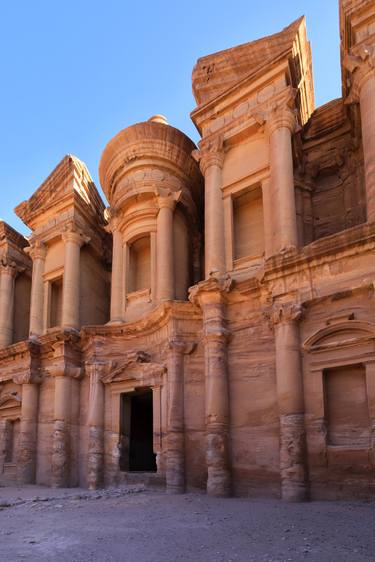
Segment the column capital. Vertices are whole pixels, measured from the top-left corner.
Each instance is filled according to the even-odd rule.
[[[81,379],[83,375],[83,371],[82,367],[63,362],[49,366],[47,369],[48,374],[54,377],[60,377],[64,376],[66,377],[70,377],[77,380]]]
[[[15,278],[19,272],[24,271],[25,268],[18,268],[16,262],[15,262],[6,257],[4,257],[0,259],[0,274],[8,275]]]
[[[268,136],[271,136],[274,131],[284,127],[289,129],[292,135],[298,128],[297,117],[297,111],[294,106],[294,101],[298,90],[289,87],[282,98],[274,101],[263,108],[254,112],[253,117],[260,125],[265,125],[265,131]]]
[[[36,240],[31,239],[30,242],[30,246],[25,248],[25,252],[30,256],[33,261],[37,259],[43,260],[43,262],[46,258],[47,252],[47,247],[41,240],[35,239]]]
[[[194,304],[199,306],[207,302],[221,300],[223,293],[229,292],[232,286],[232,278],[228,275],[220,277],[218,276],[212,275],[207,279],[200,282],[189,289],[189,300]]]
[[[196,348],[197,344],[194,342],[184,341],[181,337],[177,336],[172,336],[168,341],[167,347],[170,351],[174,351],[180,355],[188,355],[192,353]]]
[[[200,148],[192,151],[192,156],[199,164],[202,174],[205,175],[207,169],[211,166],[216,166],[222,169],[224,162],[224,140],[222,136],[218,136],[208,141],[203,141],[199,144]]]
[[[62,239],[64,243],[71,242],[78,245],[80,247],[89,242],[90,238],[85,235],[80,229],[78,229],[74,223],[69,223],[64,229],[62,235]]]
[[[177,191],[173,191],[167,188],[162,188],[160,187],[156,189],[157,202],[159,210],[163,208],[168,208],[173,211],[178,201],[180,200],[182,192],[181,190]]]
[[[93,382],[103,383],[111,370],[114,366],[112,361],[108,362],[102,362],[94,360],[89,361],[85,363],[85,370],[87,374]]]
[[[105,227],[106,232],[111,233],[112,233],[116,232],[120,230],[121,222],[121,217],[120,212],[110,207],[109,207],[105,209],[104,217],[108,222],[108,223]]]
[[[348,104],[354,103],[358,103],[362,88],[369,78],[375,77],[375,45],[366,45],[362,44],[353,47],[343,60],[343,65],[349,72],[352,76],[352,83],[349,95],[344,102]]]
[[[303,306],[298,303],[279,303],[274,305],[271,314],[271,320],[274,325],[291,323],[300,321],[303,317]]]

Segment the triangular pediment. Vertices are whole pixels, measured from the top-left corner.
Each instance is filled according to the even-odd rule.
[[[47,178],[28,200],[22,202],[15,208],[15,212],[20,219],[28,226],[33,229],[34,224],[38,217],[55,206],[59,211],[59,206],[65,201],[73,202],[76,201],[88,208],[102,218],[104,210],[104,205],[88,170],[85,164],[76,157],[72,155],[66,155],[55,168]]]

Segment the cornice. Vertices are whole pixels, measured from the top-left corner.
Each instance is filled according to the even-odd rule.
[[[170,319],[201,320],[201,315],[200,310],[187,301],[173,301],[171,302],[161,303],[157,308],[147,313],[147,315],[134,322],[117,324],[109,324],[98,326],[86,326],[82,328],[80,333],[83,340],[94,336],[123,336],[131,338],[139,334],[146,335],[153,333],[168,323]]]

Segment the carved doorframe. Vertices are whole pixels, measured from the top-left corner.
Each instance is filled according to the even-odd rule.
[[[355,320],[351,314],[346,320],[335,323],[328,321],[326,326],[307,338],[303,344],[304,358],[304,381],[305,417],[309,458],[313,460],[312,470],[325,471],[331,462],[344,465],[348,455],[357,456],[359,463],[368,458],[375,469],[375,325],[368,322]],[[365,448],[331,445],[327,441],[327,430],[324,389],[324,371],[328,369],[350,366],[361,365],[365,367],[366,388],[371,431],[369,447]]]

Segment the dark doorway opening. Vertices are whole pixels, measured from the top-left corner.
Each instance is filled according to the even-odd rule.
[[[120,470],[125,471],[146,471],[155,472],[157,468],[156,465],[156,456],[153,451],[153,414],[152,389],[144,389],[121,395],[120,430]]]

